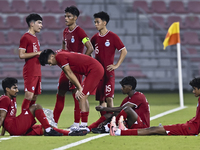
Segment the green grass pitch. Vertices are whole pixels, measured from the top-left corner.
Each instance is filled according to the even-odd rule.
[[[109,136],[105,136],[71,148],[69,149],[78,150],[103,150],[107,149],[111,150],[126,149],[134,149],[141,150],[146,149],[151,150],[161,149],[159,150],[177,149],[175,150],[193,149],[191,150],[199,149],[199,136],[135,136],[113,137]],[[33,150],[37,149],[42,150],[49,150],[82,140],[97,135],[90,133],[88,135],[79,137],[72,137],[68,136],[58,137],[32,136],[25,136],[15,137],[8,140],[2,140],[2,138],[10,137],[7,132],[4,137],[0,135],[0,148],[6,150]],[[193,93],[185,93],[184,98],[185,104],[187,108],[171,114],[162,117],[151,121],[151,126],[157,126],[160,122],[163,125],[169,124],[184,123],[188,120],[195,116],[197,102],[198,98],[194,97]],[[148,100],[150,105],[151,115],[152,116],[177,107],[179,106],[179,98],[178,93],[144,93]],[[61,115],[59,122],[58,127],[64,129],[70,126],[73,122],[73,99],[70,93],[66,95],[65,107]],[[41,104],[44,108],[53,109],[55,104],[56,94],[43,94],[38,96],[37,103]],[[89,99],[90,107],[89,124],[90,124],[98,119],[100,115],[95,109],[95,106],[98,105],[98,102],[94,100],[94,96],[90,96]],[[124,95],[117,93],[115,96],[114,102],[115,106],[118,106],[126,95]],[[17,99],[18,109],[18,115],[21,110],[21,104],[23,100],[24,95],[18,95]]]

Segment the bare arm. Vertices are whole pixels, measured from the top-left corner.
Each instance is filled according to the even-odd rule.
[[[2,127],[1,137],[2,136],[5,134],[5,130],[2,125],[3,125],[3,122],[6,116],[7,112],[4,110],[0,110],[0,129]]]
[[[92,52],[94,51],[94,49],[90,41],[87,41],[85,44],[85,45],[87,49],[85,53],[87,55],[91,56]]]
[[[107,66],[107,70],[110,71],[117,69],[121,64],[123,61],[127,53],[126,47],[125,49],[124,47],[121,51],[121,52],[118,62],[116,64],[112,64]]]
[[[31,58],[37,55],[40,55],[41,51],[37,52],[29,53],[25,53],[27,52],[23,49],[19,49],[19,58],[22,59],[26,59]]]
[[[104,107],[100,105],[95,107],[97,111],[102,111],[115,112],[119,112],[124,108],[122,107]]]
[[[64,40],[62,43],[62,49],[65,50],[66,49],[65,42]]]

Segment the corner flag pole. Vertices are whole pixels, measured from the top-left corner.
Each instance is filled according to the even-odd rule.
[[[180,29],[179,22],[174,22],[169,28],[167,34],[163,43],[164,49],[168,46],[170,45],[174,45],[177,44],[177,56],[178,72],[179,88],[179,95],[180,107],[184,107],[183,93],[183,89],[182,74],[181,57],[181,53],[180,36]]]
[[[180,43],[177,43],[177,59],[178,69],[178,73],[179,87],[179,93],[180,107],[184,107],[183,91],[183,87],[182,76],[182,72],[181,57],[181,47]]]

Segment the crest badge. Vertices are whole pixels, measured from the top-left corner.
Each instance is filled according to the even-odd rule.
[[[72,36],[71,41],[73,44],[75,41],[74,36]]]
[[[106,40],[105,45],[106,47],[110,46],[110,44],[109,40]]]

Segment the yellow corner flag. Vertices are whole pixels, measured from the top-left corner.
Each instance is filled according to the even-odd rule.
[[[174,22],[169,28],[167,34],[163,43],[164,48],[162,49],[164,49],[169,45],[173,45],[179,43],[180,43],[180,33],[179,22]]]

